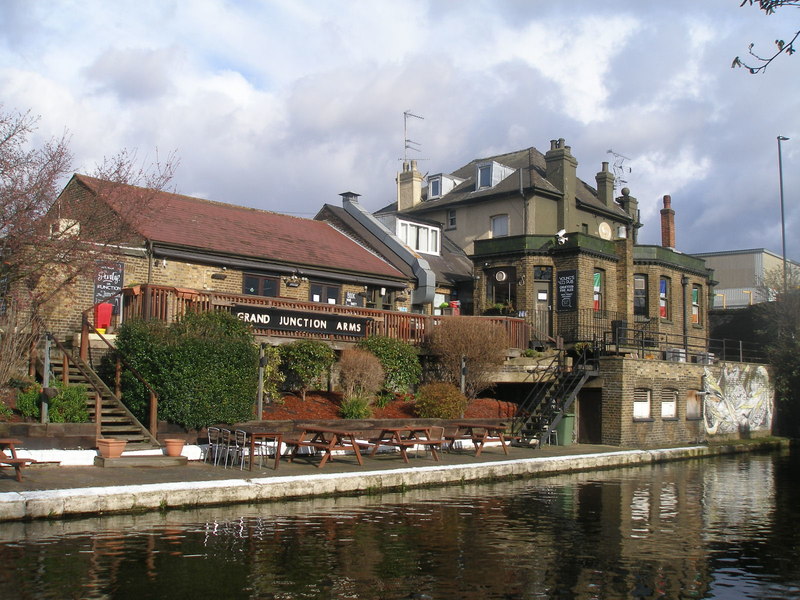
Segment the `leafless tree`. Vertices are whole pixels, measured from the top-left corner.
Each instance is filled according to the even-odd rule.
[[[793,55],[796,51],[794,45],[800,35],[800,29],[793,34],[788,42],[782,39],[778,39],[774,41],[776,49],[771,55],[763,56],[754,52],[754,43],[749,43],[748,52],[751,58],[743,59],[738,56],[734,58],[731,68],[744,68],[751,74],[763,73],[772,62],[782,54]],[[776,9],[786,7],[800,7],[800,0],[741,0],[740,7],[747,5],[756,6],[768,15],[774,14]]]
[[[108,202],[92,201],[97,195],[76,193],[77,186],[69,192],[60,192],[73,166],[68,134],[46,141],[39,147],[32,147],[32,139],[38,120],[29,113],[6,112],[0,104],[0,254],[2,261],[0,272],[0,318],[6,322],[1,335],[36,334],[41,322],[41,310],[46,303],[96,266],[96,261],[113,247],[133,238],[138,218],[157,193],[169,184],[178,162],[172,154],[165,162],[155,161],[147,166],[139,166],[135,153],[124,151],[104,160],[93,172],[94,182]],[[121,189],[120,182],[140,187]],[[15,323],[11,325],[9,319],[12,309]],[[0,355],[0,362],[12,359]]]
[[[460,317],[445,319],[434,329],[430,343],[431,352],[438,358],[441,380],[459,386],[461,378],[461,362],[463,356],[466,366],[464,394],[470,399],[476,398],[479,393],[492,387],[494,373],[502,364],[506,356],[506,336],[503,328],[490,320],[476,317]]]

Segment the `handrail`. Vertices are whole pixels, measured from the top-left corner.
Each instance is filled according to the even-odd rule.
[[[344,305],[335,305],[281,298],[204,291],[146,284],[124,288],[123,318],[153,318],[168,322],[178,319],[189,311],[204,312],[214,310],[229,310],[234,304],[360,317],[370,319],[367,325],[367,335],[384,335],[419,345],[425,342],[435,327],[449,319],[486,319],[503,326],[506,333],[509,348],[528,348],[530,326],[523,318],[498,316],[469,316],[433,315],[376,309]],[[259,328],[259,333],[281,337],[309,337],[312,335]],[[356,342],[361,338],[340,333],[326,338],[347,342]]]
[[[619,326],[610,332],[604,332],[603,347],[607,352],[610,347],[635,349],[644,355],[650,352],[667,352],[674,351],[687,361],[691,360],[689,355],[702,356],[704,360],[718,359],[728,361],[764,363],[766,359],[762,345],[753,343],[749,344],[741,340],[717,339],[705,337],[654,331],[645,331],[635,328]]]
[[[95,327],[91,325],[84,311],[82,320],[81,343],[80,358],[85,361],[88,356],[88,338],[90,332],[94,332],[105,345],[116,354],[117,359],[145,388],[150,393],[149,417],[148,430],[153,437],[157,437],[158,394],[153,388],[133,366],[128,363],[125,359],[109,341],[103,334],[99,333]]]
[[[61,351],[65,361],[75,366],[89,383],[95,392],[96,398],[102,398],[103,390],[99,388],[95,382],[96,375],[85,368],[83,363],[73,359],[69,350],[49,331],[46,335],[56,346]],[[101,411],[96,409],[95,414],[95,422],[99,433],[102,420],[102,416]],[[150,430],[151,441],[156,442],[156,430]],[[122,409],[135,419],[135,416],[123,404]],[[142,381],[149,389],[151,389],[147,383]],[[81,357],[81,361],[86,360]],[[97,400],[95,404],[100,404]],[[68,371],[65,368],[64,373]]]

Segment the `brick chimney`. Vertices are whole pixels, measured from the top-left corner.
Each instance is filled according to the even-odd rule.
[[[663,195],[663,202],[664,208],[660,210],[661,217],[662,246],[673,249],[675,248],[675,231],[674,218],[675,212],[671,208],[671,195]]]
[[[420,203],[422,199],[422,184],[423,176],[417,169],[417,160],[403,161],[403,171],[398,174],[397,179],[397,209],[401,212],[409,209]]]
[[[609,163],[603,161],[601,171],[596,174],[596,178],[598,195],[599,200],[606,206],[611,206],[614,198],[614,175],[608,171]]]
[[[546,168],[546,179],[564,194],[558,206],[558,213],[557,226],[572,232],[576,225],[574,216],[576,201],[577,178],[576,173],[578,162],[571,154],[571,148],[565,144],[565,140],[561,138],[557,140],[551,140],[550,150],[545,154]]]

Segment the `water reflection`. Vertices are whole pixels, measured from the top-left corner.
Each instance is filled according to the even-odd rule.
[[[0,528],[0,598],[143,598],[212,596],[238,598],[409,598],[416,597],[480,599],[489,598],[627,599],[632,598],[794,598],[799,596],[798,550],[792,536],[800,518],[796,458],[786,455],[724,458],[540,479],[407,492],[364,498],[316,499],[298,502],[108,517],[86,520],[3,524]]]

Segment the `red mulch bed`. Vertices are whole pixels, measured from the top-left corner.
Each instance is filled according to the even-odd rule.
[[[287,395],[283,397],[282,403],[272,403],[265,406],[262,417],[266,420],[323,420],[340,419],[339,408],[341,401],[340,393],[308,392],[304,402],[299,396]],[[480,398],[471,401],[464,415],[466,419],[503,419],[513,417],[517,404],[488,398]],[[373,419],[400,419],[415,418],[413,396],[399,396],[384,408],[373,406]]]

